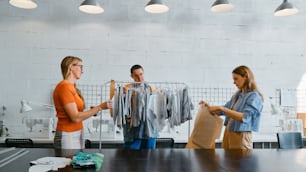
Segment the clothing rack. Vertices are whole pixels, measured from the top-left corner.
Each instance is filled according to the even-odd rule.
[[[118,81],[112,80],[103,84],[102,89],[102,95],[101,100],[102,102],[111,99],[111,98],[114,94],[114,90],[118,88],[119,87],[123,87],[127,84],[139,84],[142,82],[124,81]],[[144,83],[154,87],[157,89],[165,89],[172,90],[186,88],[188,89],[188,85],[182,82],[144,82]],[[100,127],[100,132],[99,143],[99,147],[101,150],[102,139],[101,124]],[[102,114],[110,115],[111,117],[111,110],[109,111],[102,111]],[[188,120],[188,135],[190,135],[190,120]],[[102,120],[102,115],[100,115],[100,120]]]
[[[113,81],[115,84],[115,86],[123,86],[127,84],[140,84],[145,83],[153,86],[157,88],[173,88],[188,87],[187,84],[186,84],[182,82],[142,82],[126,81],[120,81],[112,80],[105,83],[107,86],[107,84],[111,84]]]

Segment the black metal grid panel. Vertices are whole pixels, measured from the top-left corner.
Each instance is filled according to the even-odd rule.
[[[191,99],[195,106],[197,106],[199,101],[202,100],[203,100],[212,105],[223,105],[228,101],[230,100],[234,93],[235,93],[236,89],[232,88],[214,88],[196,87],[191,87],[190,90]]]
[[[85,100],[85,108],[88,109],[92,106],[95,106],[101,103],[102,95],[102,84],[100,85],[81,84],[80,84],[76,86],[78,87],[76,88],[80,89]]]

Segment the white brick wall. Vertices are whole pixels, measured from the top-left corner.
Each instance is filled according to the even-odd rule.
[[[210,12],[209,8],[213,1],[193,0],[186,0],[164,1],[169,5],[170,9],[169,13],[158,15],[147,14],[143,9],[146,2],[142,0],[100,0],[106,12],[99,15],[90,15],[81,13],[77,9],[79,2],[69,0],[53,1],[37,1],[39,7],[34,10],[17,9],[9,5],[7,1],[0,1],[0,71],[1,75],[0,94],[0,104],[7,106],[7,115],[3,117],[9,129],[24,132],[20,119],[24,115],[19,113],[20,99],[24,98],[45,103],[50,101],[50,87],[61,79],[59,64],[62,58],[67,55],[74,55],[82,57],[84,61],[84,73],[79,83],[102,83],[110,79],[123,80],[129,80],[129,67],[137,62],[145,67],[146,80],[153,81],[177,81],[206,86],[232,87],[231,71],[235,67],[242,64],[250,66],[254,72],[259,86],[266,98],[273,96],[275,88],[296,88],[305,72],[306,60],[305,14],[306,4],[301,0],[296,0],[292,2],[301,9],[298,15],[280,18],[272,16],[274,9],[280,4],[281,0],[268,1],[264,0],[236,0],[232,2],[235,6],[234,11],[223,14],[215,14]],[[270,132],[274,130],[270,124],[275,118],[270,116],[269,109],[265,109],[263,114],[262,127],[262,132]],[[48,117],[49,112],[41,111],[36,114]]]

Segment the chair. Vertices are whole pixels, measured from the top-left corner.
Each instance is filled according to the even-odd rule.
[[[5,143],[7,147],[12,147],[27,148],[32,148],[33,146],[33,141],[31,139],[15,138],[7,138],[6,140],[5,138]]]
[[[90,140],[89,139],[85,139],[85,148],[92,148],[92,144]]]
[[[304,147],[303,140],[301,132],[279,132],[278,134],[277,132],[277,136],[278,144],[280,149],[289,149],[302,148]]]
[[[174,146],[174,139],[172,138],[156,138],[156,148],[173,148]]]

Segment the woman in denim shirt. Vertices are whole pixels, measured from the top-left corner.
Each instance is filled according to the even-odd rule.
[[[205,105],[209,111],[213,114],[222,115],[226,115],[224,124],[226,127],[224,134],[222,145],[224,149],[253,149],[252,131],[258,131],[259,126],[260,116],[263,106],[263,96],[259,91],[256,84],[252,71],[246,66],[239,66],[232,71],[232,75],[234,83],[238,89],[238,90],[227,103],[223,106],[212,106],[201,99],[200,104]]]

